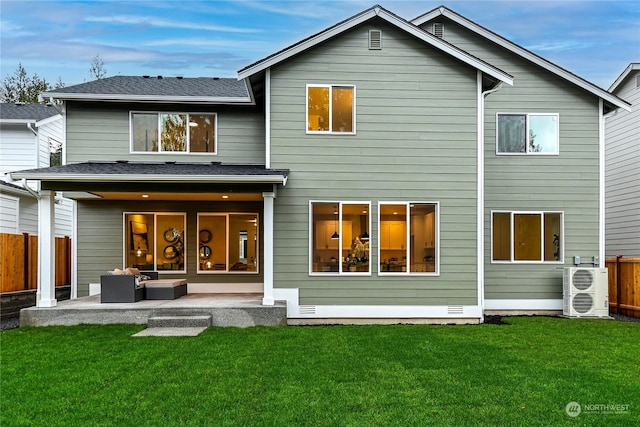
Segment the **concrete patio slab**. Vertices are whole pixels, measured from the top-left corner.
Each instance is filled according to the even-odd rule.
[[[120,323],[137,324],[147,324],[150,317],[174,316],[211,316],[211,326],[224,326],[247,327],[261,325],[267,326],[286,325],[286,302],[278,301],[272,306],[262,306],[262,294],[209,294],[193,293],[174,300],[144,300],[133,303],[100,303],[100,295],[84,297],[72,300],[60,301],[56,307],[46,308],[31,307],[20,311],[20,326],[39,326],[91,324],[116,324]]]

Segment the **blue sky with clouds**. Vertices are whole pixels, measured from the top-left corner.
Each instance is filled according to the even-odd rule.
[[[67,86],[90,80],[89,67],[96,54],[103,59],[108,75],[154,75],[196,77],[205,76],[235,77],[239,69],[378,3],[398,15],[409,20],[440,5],[445,5],[475,22],[606,89],[630,62],[640,62],[640,1],[568,1],[548,0],[526,1],[406,1],[394,0],[290,1],[260,0],[212,1],[184,0],[180,1],[144,0],[79,1],[63,0],[31,1],[0,0],[0,74],[3,79],[14,72],[20,61],[30,75],[35,73],[53,83],[60,78]]]

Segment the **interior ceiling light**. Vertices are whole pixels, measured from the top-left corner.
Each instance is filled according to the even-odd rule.
[[[335,240],[339,239],[339,235],[337,232],[337,217],[335,217],[338,213],[337,209],[337,205],[334,209],[334,232],[331,236],[332,241],[333,240]]]
[[[147,198],[150,196],[147,194],[142,194],[141,198],[142,197],[143,198]]]
[[[227,195],[223,195],[222,197],[223,199],[227,199],[230,197]]]

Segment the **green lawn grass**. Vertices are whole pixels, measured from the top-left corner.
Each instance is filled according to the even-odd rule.
[[[514,426],[640,425],[640,324],[614,321],[535,317],[512,317],[506,325],[431,326],[427,325],[218,328],[210,328],[197,337],[130,337],[144,326],[125,325],[23,328],[1,332],[0,425],[75,426],[111,425],[154,426],[189,425],[235,426],[463,426],[467,425]],[[564,408],[572,400],[581,404],[582,414],[570,418]],[[596,405],[617,405],[612,413]]]

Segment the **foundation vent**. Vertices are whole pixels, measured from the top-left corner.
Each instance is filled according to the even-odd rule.
[[[299,308],[300,314],[303,315],[315,315],[316,313],[316,306],[310,305],[300,305]]]
[[[459,305],[454,305],[456,306],[448,306],[448,314],[451,315],[462,315],[464,310],[463,311],[463,306]]]
[[[369,33],[369,50],[381,50],[382,48],[382,31],[380,30],[370,30]]]

